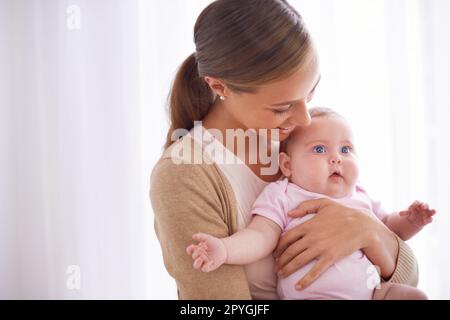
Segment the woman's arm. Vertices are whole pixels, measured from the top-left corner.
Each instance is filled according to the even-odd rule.
[[[192,235],[202,230],[219,238],[230,236],[233,223],[227,220],[226,210],[229,210],[230,205],[224,197],[223,186],[218,181],[217,173],[212,165],[175,165],[171,159],[161,159],[153,171],[151,182],[150,196],[153,208],[155,229],[162,251],[165,266],[168,272],[176,281],[179,299],[252,299],[243,266],[225,265],[211,273],[204,273],[194,269],[192,265],[192,259],[185,250],[192,240]]]
[[[399,248],[395,271],[389,279],[383,279],[387,282],[405,284],[412,286],[417,286],[418,282],[418,266],[416,257],[411,249],[402,239],[395,235],[398,243],[398,248]]]
[[[397,272],[400,260],[405,258],[403,254],[408,251],[406,245],[399,241],[398,237],[393,233],[380,221],[362,210],[346,207],[331,200],[325,199],[318,199],[303,202],[298,208],[289,214],[294,217],[298,217],[313,213],[317,213],[316,217],[288,231],[282,236],[275,252],[280,276],[288,276],[314,259],[318,260],[316,264],[298,284],[302,287],[306,287],[334,263],[356,251],[362,249],[374,265],[379,266],[383,278],[389,278],[393,279]],[[400,272],[404,275],[400,278],[414,278],[415,258],[412,258],[413,264],[407,263],[408,267]],[[405,257],[410,260],[413,255]]]
[[[369,219],[366,221],[368,230],[372,229],[371,236],[369,234],[369,240],[366,246],[361,248],[369,259],[374,265],[379,267],[380,274],[383,279],[389,279],[394,273],[399,250],[399,244],[395,235],[391,230],[378,219],[370,215],[363,214],[362,219]]]

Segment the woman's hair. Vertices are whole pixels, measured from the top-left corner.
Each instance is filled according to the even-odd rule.
[[[197,19],[194,29],[194,37],[196,52],[190,55],[181,65],[174,80],[169,97],[170,128],[168,132],[165,148],[169,147],[174,141],[172,135],[176,129],[191,129],[196,121],[200,121],[206,116],[216,97],[203,78],[208,76],[220,79],[234,92],[255,93],[257,86],[287,77],[306,64],[312,52],[312,44],[309,34],[299,13],[286,0],[216,0],[206,7]]]

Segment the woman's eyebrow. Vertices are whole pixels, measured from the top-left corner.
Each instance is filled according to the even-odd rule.
[[[293,101],[289,101],[273,104],[272,104],[269,106],[276,107],[284,106],[297,103],[301,101],[302,100],[291,100]],[[313,92],[316,88],[321,80],[321,75],[320,75],[316,83],[313,88],[310,92]]]

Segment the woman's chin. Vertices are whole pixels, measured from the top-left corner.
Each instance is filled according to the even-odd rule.
[[[293,132],[294,128],[286,130],[283,130],[279,128],[275,128],[277,129],[272,129],[271,132],[270,138],[272,141],[276,141],[281,142],[287,139],[290,135]]]

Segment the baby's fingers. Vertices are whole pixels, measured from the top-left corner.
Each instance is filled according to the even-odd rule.
[[[436,211],[434,210],[427,209],[419,211],[419,214],[423,217],[427,218],[435,215]]]
[[[408,216],[409,216],[410,212],[411,211],[401,211],[400,210],[399,215],[403,217]]]
[[[195,269],[202,269],[202,267],[206,264],[210,263],[210,259],[205,255],[207,254],[202,254],[200,257],[196,258],[193,265]]]
[[[203,257],[200,257],[196,259],[195,260],[193,264],[193,267],[196,269],[200,269],[202,266],[204,262],[204,261]]]
[[[205,255],[206,257],[206,252],[203,248],[199,247],[197,247],[192,254],[192,258],[195,259],[199,258],[200,256]]]
[[[186,249],[186,251],[188,255],[192,255],[194,251],[195,251],[197,246],[193,244],[189,245]]]
[[[416,200],[417,201],[415,201],[409,206],[408,210],[414,210],[420,207],[421,206],[421,202],[420,202]]]
[[[214,270],[213,267],[214,264],[213,261],[209,261],[208,263],[203,264],[202,268],[200,269],[204,272],[209,272]]]
[[[193,239],[196,241],[201,242],[203,243],[207,241],[209,237],[209,235],[202,233],[197,233],[193,235],[192,238]]]

